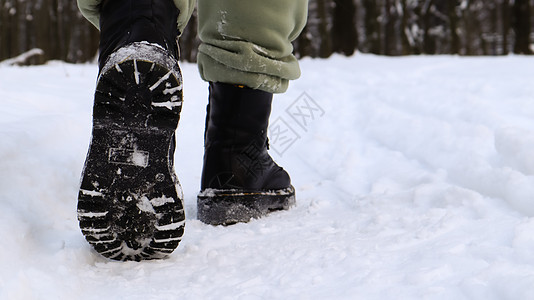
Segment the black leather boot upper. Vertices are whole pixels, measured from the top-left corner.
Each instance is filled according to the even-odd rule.
[[[291,186],[289,175],[273,161],[267,151],[268,146],[267,131],[273,95],[267,92],[223,83],[210,83],[210,94],[207,108],[204,163],[201,186],[202,191],[208,188],[219,189],[233,189],[249,191],[259,191],[285,189]]]
[[[100,9],[100,45],[99,68],[101,70],[110,54],[121,47],[134,42],[140,42],[144,41],[157,44],[169,51],[174,58],[178,60],[179,52],[176,40],[179,34],[177,27],[177,19],[179,12],[172,0],[106,0],[102,2]]]

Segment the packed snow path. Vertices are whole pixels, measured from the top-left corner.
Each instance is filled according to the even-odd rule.
[[[90,137],[92,100],[97,69],[96,65],[73,65],[56,62],[36,67],[0,67],[0,299],[505,299],[534,299],[534,110],[534,63],[531,57],[462,58],[449,56],[389,58],[359,55],[349,58],[336,56],[326,60],[305,59],[301,62],[303,75],[284,95],[277,95],[271,119],[271,154],[290,173],[297,191],[297,207],[263,219],[227,227],[207,226],[196,220],[196,195],[199,185],[203,151],[203,129],[208,86],[200,80],[194,64],[183,64],[185,98],[178,133],[176,170],[184,189],[187,219],[183,242],[169,259],[137,263],[112,262],[97,255],[85,241],[76,221],[76,202],[79,180]]]

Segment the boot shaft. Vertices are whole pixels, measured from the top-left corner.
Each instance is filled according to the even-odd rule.
[[[271,111],[272,93],[223,83],[210,83],[210,92],[206,124],[204,166],[202,176],[201,189],[226,189],[250,191],[273,190],[286,188],[290,186],[290,180],[288,174],[272,160],[267,151],[267,130]]]
[[[209,103],[207,109],[207,113],[205,139],[205,146],[208,147],[214,144],[232,145],[234,148],[245,147],[252,143],[262,146],[266,144],[267,138],[267,130],[272,104],[272,93],[234,85],[221,83],[210,83],[209,91],[210,95]]]
[[[150,43],[157,44],[168,51],[176,59],[178,59],[179,53],[177,42],[177,38],[179,34],[177,27],[177,19],[179,12],[172,0],[107,0],[102,2],[100,10],[100,25],[99,66],[101,70],[110,54],[119,48],[134,42],[141,42],[145,41]]]

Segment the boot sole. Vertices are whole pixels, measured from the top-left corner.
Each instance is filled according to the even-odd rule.
[[[92,136],[79,190],[77,211],[80,228],[87,241],[103,256],[116,260],[141,260],[163,258],[169,255],[178,246],[184,231],[185,221],[182,192],[173,167],[174,134],[178,124],[182,101],[182,83],[181,74],[176,61],[168,56],[162,48],[146,43],[135,43],[120,49],[110,56],[99,77],[95,94]]]
[[[198,219],[206,224],[215,225],[231,225],[236,223],[245,222],[262,217],[272,212],[282,210],[286,210],[295,205],[295,192],[292,186],[288,188],[279,190],[254,192],[235,190],[227,190],[207,189],[201,192],[198,196],[197,203]]]

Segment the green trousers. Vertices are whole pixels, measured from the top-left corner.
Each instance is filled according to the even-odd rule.
[[[198,0],[199,36],[202,42],[199,47],[198,64],[201,77],[207,81],[240,84],[253,88],[275,93],[281,93],[287,89],[289,80],[297,79],[300,75],[300,69],[297,60],[292,53],[293,49],[291,42],[300,34],[306,22],[308,0]],[[103,0],[78,0],[78,5],[83,15],[98,28],[99,16],[98,5]],[[173,0],[180,12],[178,19],[178,27],[181,33],[188,21],[195,6],[196,0]]]

